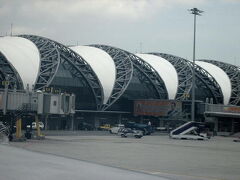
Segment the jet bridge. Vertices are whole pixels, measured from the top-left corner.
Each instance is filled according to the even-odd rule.
[[[0,89],[0,111],[2,111],[4,115],[8,112],[20,112],[18,111],[32,112],[40,115],[51,114],[67,115],[76,113],[75,112],[75,96],[72,94],[60,93],[58,94],[48,93],[40,91],[32,91],[34,92],[26,91],[13,91],[8,90],[7,93],[5,90],[1,91]]]
[[[6,115],[9,114],[13,114],[14,118],[14,121],[10,123],[10,129],[13,129],[14,124],[16,128],[16,134],[15,132],[14,140],[18,141],[22,141],[26,139],[22,135],[22,116],[27,114],[34,115],[35,119],[37,132],[36,137],[41,139],[45,137],[41,133],[39,125],[39,115],[46,116],[51,114],[60,115],[73,115],[75,112],[75,95],[72,94],[60,93],[55,94],[51,92],[35,91],[24,90],[26,91],[9,90],[8,87],[4,89],[0,90],[0,114]],[[11,132],[9,136],[13,137]],[[4,133],[0,133],[0,135],[4,135]],[[8,139],[13,139],[12,137]]]

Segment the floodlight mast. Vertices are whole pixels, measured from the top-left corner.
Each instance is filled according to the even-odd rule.
[[[195,78],[195,54],[196,38],[196,15],[201,16],[201,13],[205,12],[203,11],[202,11],[196,8],[193,8],[189,10],[192,15],[193,13],[194,17],[194,32],[193,49],[193,61],[192,78],[192,93],[191,114],[191,121],[195,121],[195,83],[196,85]]]

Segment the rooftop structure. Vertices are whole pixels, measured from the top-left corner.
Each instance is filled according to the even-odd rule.
[[[140,54],[133,54],[124,50],[115,47],[104,45],[99,45],[77,46],[69,47],[44,37],[29,35],[19,35],[21,36],[0,37],[0,77],[2,82],[8,78],[10,90],[14,88],[21,90],[28,88],[38,90],[44,90],[45,87],[52,87],[61,89],[62,91],[76,94],[76,109],[89,110],[128,110],[126,102],[135,99],[167,99],[186,100],[190,99],[192,86],[192,69],[195,68],[197,81],[196,87],[196,99],[204,102],[207,98],[212,99],[215,104],[231,104],[238,105],[240,101],[240,91],[239,87],[240,77],[239,68],[235,66],[212,60],[197,60],[194,68],[192,62],[180,57],[160,52]]]

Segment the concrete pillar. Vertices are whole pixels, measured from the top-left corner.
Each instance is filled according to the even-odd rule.
[[[48,130],[48,115],[46,115],[45,118],[45,130]]]
[[[121,122],[122,118],[122,114],[119,114],[118,117],[118,124],[119,124],[123,123]]]
[[[40,137],[41,135],[41,133],[39,125],[39,118],[37,114],[35,116],[36,127],[37,133],[37,137]]]
[[[214,132],[217,133],[218,131],[218,119],[216,118],[214,118]]]
[[[100,126],[100,122],[98,117],[96,113],[94,116],[94,124],[95,128],[98,128]]]
[[[71,130],[74,131],[74,114],[72,114],[71,116],[70,114],[71,126]]]
[[[235,123],[234,119],[232,119],[231,124],[231,133],[234,134],[235,128]]]

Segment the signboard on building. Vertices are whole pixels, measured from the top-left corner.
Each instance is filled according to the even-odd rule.
[[[228,107],[224,107],[223,110],[224,112],[229,113],[240,113],[240,106],[226,106]]]
[[[180,113],[182,112],[182,104],[180,101],[168,100],[135,100],[134,103],[134,115],[138,116],[139,115],[154,116],[158,117],[159,116],[166,116],[170,117],[171,116],[175,116]]]
[[[44,91],[48,93],[59,94],[61,93],[61,89],[57,88],[50,87],[46,87],[45,86]]]

